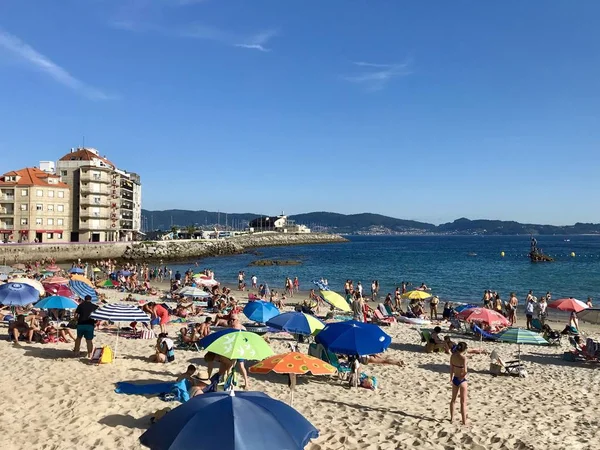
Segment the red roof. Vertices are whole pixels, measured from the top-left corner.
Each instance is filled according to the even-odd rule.
[[[86,148],[79,148],[74,151],[68,153],[59,159],[59,161],[93,161],[97,159],[114,168],[116,168],[114,164],[105,158],[100,156],[92,151]]]
[[[47,173],[37,168],[25,168],[20,170],[8,172],[4,174],[0,180],[0,186],[39,186],[63,188],[70,188],[66,183],[59,181],[52,184],[48,183],[48,179],[51,178],[60,179],[59,176]],[[16,181],[5,181],[6,178],[11,176],[16,176],[21,177]]]

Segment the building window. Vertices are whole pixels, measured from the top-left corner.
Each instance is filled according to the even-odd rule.
[[[57,218],[57,225],[59,226],[63,226],[64,224],[64,219],[59,218],[58,220]]]
[[[43,223],[42,218],[36,218],[36,225],[42,225]]]
[[[50,204],[51,205],[47,205],[47,211],[54,211],[54,205]]]
[[[43,211],[43,205],[41,204],[36,204],[36,211]]]
[[[48,191],[48,197],[49,197],[53,198],[55,194],[56,193],[52,190]]]
[[[58,198],[64,198],[64,191],[58,191]]]
[[[36,190],[36,196],[39,197],[43,197],[43,190]]]
[[[93,203],[96,204],[100,204],[101,202],[101,198],[99,197],[93,197]]]
[[[21,192],[21,196],[28,196],[28,190],[26,189],[22,189]]]
[[[22,218],[21,221],[21,225],[28,225],[28,219],[24,218]]]
[[[47,233],[47,238],[49,239],[53,239],[53,233]]]
[[[67,170],[61,170],[60,172],[61,176],[67,176],[68,174]]]
[[[26,204],[20,204],[20,210],[23,211],[27,211],[28,209],[28,205]]]
[[[47,225],[54,225],[54,219],[52,218],[48,218],[47,221]]]
[[[56,239],[62,239],[63,235],[62,233],[56,233]]]
[[[64,205],[57,205],[57,211],[60,212],[64,212]]]

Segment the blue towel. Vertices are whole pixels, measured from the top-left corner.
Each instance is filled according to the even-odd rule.
[[[175,396],[178,401],[183,402],[189,401],[188,384],[187,380],[182,380],[176,383],[171,382],[147,384],[137,384],[122,382],[117,382],[115,391],[116,393],[133,395],[172,394]]]

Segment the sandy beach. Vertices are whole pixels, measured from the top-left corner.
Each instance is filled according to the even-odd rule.
[[[562,355],[569,347],[565,338],[561,347],[522,346],[522,359],[527,366],[528,378],[492,376],[489,371],[489,357],[485,355],[469,355],[469,428],[448,421],[448,406],[451,390],[449,375],[448,354],[423,352],[417,327],[403,324],[393,324],[385,329],[393,338],[388,354],[405,362],[407,367],[372,365],[362,366],[361,371],[377,376],[379,390],[351,389],[334,377],[300,377],[294,406],[319,429],[321,435],[308,446],[308,450],[400,449],[417,447],[427,449],[597,449],[600,445],[596,416],[600,403],[597,391],[600,381],[600,366],[562,361]],[[19,348],[5,341],[1,342],[3,412],[0,416],[0,432],[3,437],[2,449],[141,449],[138,438],[150,424],[149,419],[156,410],[177,405],[152,397],[115,394],[114,388],[117,381],[154,382],[171,381],[190,364],[203,365],[203,352],[176,350],[176,361],[167,365],[148,363],[146,358],[153,353],[154,340],[119,339],[117,358],[113,364],[92,365],[83,357],[74,357],[71,344],[23,344]],[[286,376],[281,375],[251,375],[251,388],[286,402],[290,399]],[[471,337],[452,334],[453,341],[465,340],[469,346],[497,350],[504,359],[512,359],[517,350],[517,345],[472,341]],[[287,352],[291,336],[283,334],[270,335],[270,343],[276,354]],[[108,345],[115,348],[115,334],[98,331],[95,346]],[[104,290],[110,301],[117,301],[123,296],[111,290]],[[588,335],[599,338],[598,328],[583,326]],[[169,334],[174,336],[182,324],[169,324]],[[301,344],[301,351],[307,351],[307,344]]]

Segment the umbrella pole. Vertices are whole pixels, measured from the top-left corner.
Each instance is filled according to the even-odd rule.
[[[113,361],[114,359],[116,361],[118,345],[119,331],[120,327],[118,321],[117,323],[117,334],[116,338],[115,349],[113,357]]]
[[[294,405],[293,404],[294,397],[294,393],[296,382],[296,374],[290,374],[290,406]]]

